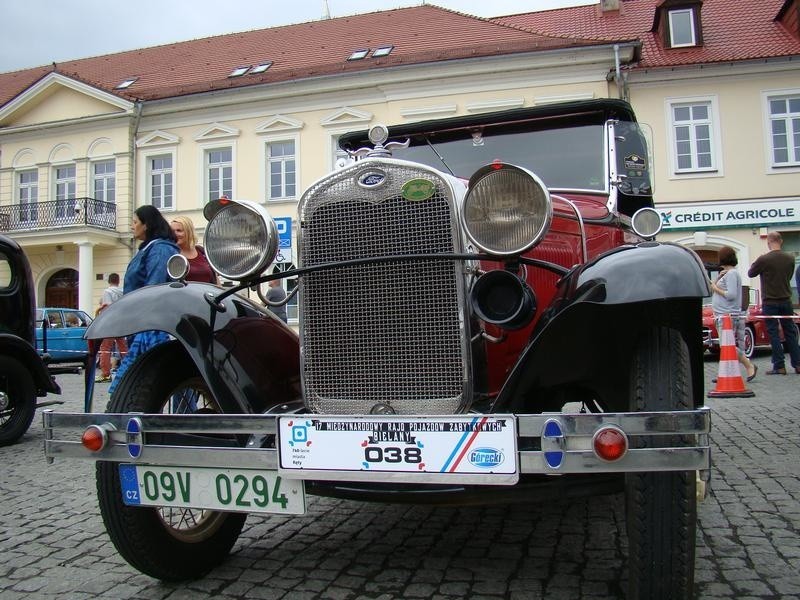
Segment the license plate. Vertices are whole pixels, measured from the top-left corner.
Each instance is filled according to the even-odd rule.
[[[302,479],[401,481],[399,474],[424,482],[504,483],[511,484],[518,480],[515,418],[511,415],[374,417],[370,416],[314,416],[283,416],[278,418],[279,456],[279,473]]]
[[[306,511],[303,481],[281,477],[276,471],[181,467],[161,467],[141,465],[120,464],[119,469],[123,501],[126,505],[139,506],[159,506],[210,509],[237,512],[260,513],[302,514]]]

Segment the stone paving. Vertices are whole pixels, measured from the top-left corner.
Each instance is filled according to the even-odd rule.
[[[92,463],[62,460],[48,466],[43,456],[41,422],[38,414],[33,426],[17,445],[0,449],[3,473],[0,483],[0,595],[3,600],[50,598],[67,599],[273,599],[390,600],[395,598],[474,599],[607,599],[623,597],[626,549],[622,497],[616,496],[541,506],[439,507],[374,504],[310,497],[308,514],[299,518],[250,516],[229,560],[200,581],[167,585],[136,572],[120,558],[106,536],[96,503]],[[713,411],[713,477],[708,498],[699,507],[696,589],[698,599],[800,598],[800,375],[768,376],[769,356],[759,356],[760,375],[749,385],[756,397],[707,400]],[[66,403],[53,409],[82,412],[82,376],[60,375]],[[707,386],[716,374],[717,364],[705,363]],[[101,392],[95,410],[106,404]]]

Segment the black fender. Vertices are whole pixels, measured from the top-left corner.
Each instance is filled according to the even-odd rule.
[[[16,359],[26,368],[32,377],[39,397],[44,396],[48,393],[61,394],[60,388],[51,374],[42,358],[36,350],[30,343],[15,335],[7,334],[0,334],[0,354],[10,356]]]
[[[597,399],[606,410],[627,411],[628,370],[637,338],[653,326],[667,326],[680,331],[690,351],[695,406],[703,405],[702,298],[710,294],[708,279],[699,257],[690,249],[671,243],[646,242],[638,245],[622,246],[599,256],[594,260],[574,268],[560,280],[556,295],[535,326],[528,343],[501,390],[494,404],[495,411],[528,412],[560,410],[563,402],[578,399]]]
[[[100,313],[87,330],[85,336],[89,340],[127,336],[147,330],[163,331],[174,337],[195,364],[212,393],[226,413],[261,413],[273,407],[300,399],[299,340],[297,334],[269,311],[245,298],[234,294],[219,302],[214,299],[225,291],[211,284],[175,282],[145,287],[125,295]],[[94,356],[99,344],[89,344]],[[164,368],[169,368],[169,362],[165,361]]]

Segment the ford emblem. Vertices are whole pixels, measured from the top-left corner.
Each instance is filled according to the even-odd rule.
[[[380,187],[386,180],[386,173],[375,170],[366,172],[360,175],[358,179],[358,185],[364,188],[370,189]]]
[[[469,452],[468,459],[473,466],[484,469],[490,469],[498,466],[504,462],[504,455],[502,451],[493,448],[483,447],[474,449]]]

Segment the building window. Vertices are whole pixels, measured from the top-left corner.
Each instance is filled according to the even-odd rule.
[[[800,166],[800,93],[791,95],[768,97],[769,123],[772,163],[772,167],[795,166]]]
[[[232,197],[232,148],[223,148],[206,151],[206,156],[207,186],[207,201],[216,200],[223,196]]]
[[[353,163],[354,161],[347,152],[339,147],[339,136],[335,134],[332,138],[332,153],[333,161],[332,168],[335,170],[343,168]]]
[[[62,220],[73,220],[75,216],[76,174],[76,169],[75,165],[69,165],[56,168],[55,186],[56,212],[56,218]]]
[[[171,154],[149,158],[149,165],[150,189],[150,198],[151,204],[160,210],[170,210],[174,209],[173,193],[173,162]]]
[[[697,45],[697,41],[695,27],[694,13],[693,9],[682,9],[668,11],[669,27],[669,42],[670,47],[681,47]]]
[[[267,147],[268,196],[268,200],[280,200],[293,199],[296,194],[296,170],[295,147],[294,141],[268,142]]]
[[[92,164],[92,177],[93,199],[110,203],[116,203],[115,190],[115,160],[96,162]]]
[[[676,173],[684,173],[708,171],[716,171],[714,118],[712,105],[710,101],[675,103],[671,105],[672,132],[673,138],[674,169]]]
[[[25,222],[36,221],[38,217],[38,209],[37,205],[38,199],[38,172],[35,170],[19,172],[18,185],[19,211],[19,222]]]

